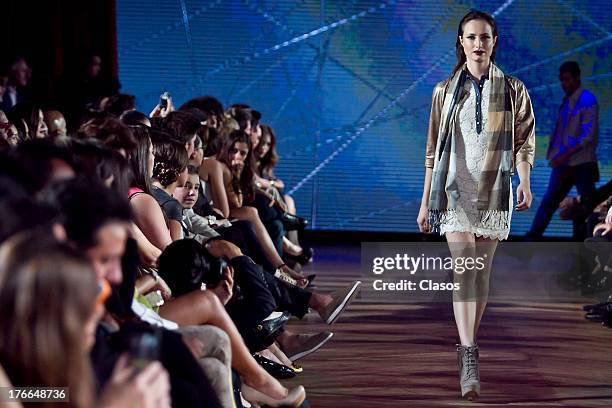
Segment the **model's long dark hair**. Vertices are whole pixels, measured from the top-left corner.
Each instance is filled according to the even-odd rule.
[[[488,13],[476,10],[470,10],[461,20],[458,27],[456,42],[456,52],[457,62],[452,72],[452,76],[463,67],[467,59],[459,38],[463,36],[464,27],[467,22],[474,20],[483,20],[491,26],[493,38],[498,37],[497,25],[493,17]],[[490,59],[492,63],[494,61],[499,40],[495,44]]]
[[[262,132],[262,137],[260,141],[260,145],[261,145],[265,136],[268,135],[270,138],[270,147],[267,153],[263,156],[259,158],[257,170],[259,172],[260,176],[265,178],[270,177],[274,177],[274,168],[278,162],[279,157],[276,151],[276,138],[275,134],[273,130],[270,126],[263,124],[260,125]]]
[[[254,198],[254,166],[252,146],[250,141],[250,137],[242,130],[233,130],[228,136],[221,153],[220,161],[225,164],[231,169],[232,164],[229,156],[232,149],[237,143],[245,143],[249,149],[244,161],[244,167],[238,178],[233,174],[232,185],[236,193],[241,192],[245,203],[251,202]]]

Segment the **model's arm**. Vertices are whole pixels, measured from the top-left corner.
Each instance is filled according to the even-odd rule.
[[[535,149],[535,119],[530,97],[527,90],[523,84],[519,83],[517,90],[517,95],[515,109],[515,128],[514,147],[516,168],[519,176],[520,182],[517,188],[517,200],[516,211],[522,211],[526,210],[531,207],[532,199],[532,195],[530,185],[530,170],[534,163]]]
[[[419,212],[417,222],[420,232],[426,233],[430,232],[430,227],[428,221],[428,204],[430,191],[431,181],[433,170],[434,169],[426,167],[425,172],[425,176],[423,189],[423,193]]]
[[[425,158],[425,173],[422,198],[419,213],[417,218],[417,222],[420,232],[430,233],[430,227],[428,223],[428,206],[430,191],[433,169],[435,161],[435,156],[440,122],[445,91],[446,87],[444,82],[436,85],[433,92],[432,99],[432,103],[429,122]]]
[[[520,181],[519,185],[517,188],[517,200],[516,211],[522,211],[526,210],[531,207],[532,199],[532,195],[530,187],[530,174],[531,166],[527,161],[523,161],[517,164],[517,169]]]
[[[519,82],[517,85],[516,94],[514,132],[514,143],[515,165],[518,171],[519,167],[519,163],[525,161],[532,167],[534,163],[535,149],[535,118],[530,97],[527,90],[523,84]]]

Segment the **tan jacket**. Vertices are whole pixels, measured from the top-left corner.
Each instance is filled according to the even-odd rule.
[[[511,100],[511,107],[515,121],[515,125],[513,129],[514,151],[514,160],[511,168],[513,175],[516,164],[522,161],[527,161],[533,168],[535,152],[535,119],[530,98],[526,88],[521,81],[513,77],[505,75],[509,89]],[[445,80],[436,85],[433,92],[425,159],[425,167],[434,169],[435,155],[438,149],[438,136],[443,117],[446,117],[448,108],[444,109],[444,99],[451,80]]]

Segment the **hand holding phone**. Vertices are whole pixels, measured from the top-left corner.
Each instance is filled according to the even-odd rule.
[[[168,108],[168,101],[171,96],[169,92],[165,91],[160,96],[160,100],[159,104],[161,108],[165,110],[166,109]]]

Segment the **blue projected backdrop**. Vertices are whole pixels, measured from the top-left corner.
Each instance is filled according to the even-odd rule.
[[[494,13],[500,30],[500,47],[496,61],[504,71],[523,80],[530,92],[536,113],[537,151],[532,181],[535,202],[530,212],[513,214],[512,234],[523,234],[528,228],[546,188],[550,171],[544,155],[562,96],[557,79],[559,66],[565,59],[577,60],[582,67],[583,85],[595,93],[600,104],[600,137],[598,153],[602,182],[611,178],[612,98],[610,92],[612,77],[612,17],[610,1],[533,0],[481,1],[354,1],[172,0],[117,0],[117,23],[120,78],[124,92],[136,94],[139,109],[148,113],[165,90],[172,93],[177,106],[195,95],[215,95],[225,104],[248,103],[263,113],[263,120],[277,132],[280,161],[277,171],[296,201],[299,214],[309,218],[314,229],[415,232],[422,188],[424,154],[432,88],[448,76],[455,61],[454,47],[457,22],[471,7]],[[570,234],[571,224],[555,217],[546,235],[564,236]]]

